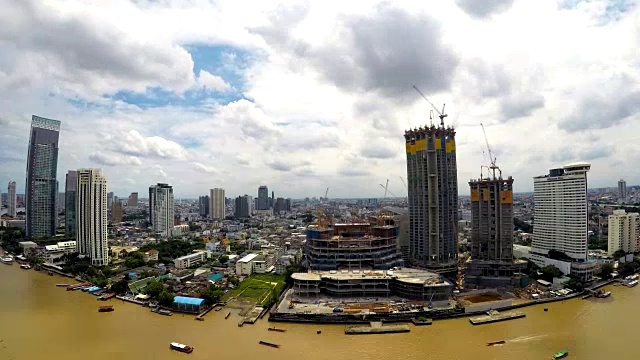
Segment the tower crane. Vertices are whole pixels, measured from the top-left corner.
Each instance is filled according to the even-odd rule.
[[[408,187],[405,181],[402,176],[399,176],[407,192],[407,197],[406,195],[405,200],[409,201],[408,200]]]
[[[396,195],[391,192],[391,191],[386,188],[385,187],[384,185],[380,184],[379,184],[382,188],[386,190],[391,196],[396,197],[397,197]]]
[[[416,85],[414,85],[413,88],[430,104],[438,115],[441,121],[441,126],[444,127],[444,118],[448,116],[445,112],[445,105],[447,104],[443,104],[443,106],[442,111],[440,111],[436,108],[434,104],[430,102],[426,96],[418,89]]]
[[[383,202],[381,202],[380,205],[380,209],[378,221],[378,225],[380,226],[384,225],[383,212]],[[385,191],[384,194],[383,201],[385,200],[388,192],[388,188],[389,180],[388,178],[386,181],[385,187],[384,185],[383,187]],[[382,186],[382,184],[379,185]]]
[[[491,171],[490,175],[492,175],[494,180],[495,178],[496,180],[496,170],[500,171],[499,172],[499,176],[501,179],[502,175],[501,171],[499,168],[496,164],[496,158],[494,157],[488,140],[484,126],[481,122],[480,124],[483,132],[487,149],[490,159],[490,164],[488,167]]]

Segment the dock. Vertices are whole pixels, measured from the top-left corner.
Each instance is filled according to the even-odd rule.
[[[496,310],[487,315],[471,318],[469,319],[470,323],[474,325],[479,325],[492,323],[520,318],[524,318],[527,314],[520,312],[498,313]]]
[[[138,300],[132,299],[122,296],[118,296],[120,295],[116,296],[116,299],[123,300],[121,301],[133,303],[138,305],[142,305],[142,306],[146,305],[146,303]]]
[[[408,325],[395,324],[393,325],[383,325],[382,322],[370,322],[370,326],[347,326],[345,329],[345,334],[349,335],[362,334],[376,334],[393,333],[397,333],[410,332],[410,329]]]

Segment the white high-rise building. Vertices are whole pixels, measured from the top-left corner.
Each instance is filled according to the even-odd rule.
[[[209,205],[210,210],[211,218],[216,219],[223,220],[225,217],[225,190],[221,188],[215,188],[210,190],[210,207]]]
[[[627,253],[634,253],[638,251],[638,239],[640,235],[640,214],[636,213],[626,213],[625,210],[614,210],[613,214],[608,216],[608,254],[611,255],[619,250],[623,250]]]
[[[17,213],[16,212],[16,182],[11,180],[8,184],[8,197],[7,201],[8,207],[8,215],[12,217],[15,217]]]
[[[174,215],[174,196],[172,187],[167,184],[159,183],[149,187],[149,211],[150,221],[153,231],[165,237],[170,237],[175,222]]]
[[[77,173],[76,216],[76,239],[78,251],[81,255],[88,256],[92,265],[103,266],[109,263],[108,239],[107,226],[108,222],[107,215],[107,181],[100,169],[79,169]]]
[[[587,173],[590,169],[591,164],[581,162],[567,165],[562,168],[551,169],[548,175],[534,177],[534,227],[531,254],[531,259],[541,267],[545,264],[545,258],[550,250],[556,250],[564,253],[576,262],[586,262],[588,249],[588,215],[587,192]]]

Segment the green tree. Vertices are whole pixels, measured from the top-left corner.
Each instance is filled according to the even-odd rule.
[[[223,295],[224,295],[224,291],[215,287],[214,285],[210,285],[205,291],[200,294],[200,298],[205,299],[205,303],[208,305],[211,305],[219,302]]]
[[[546,265],[548,266],[544,266],[541,270],[542,275],[541,277],[545,280],[549,281],[553,281],[553,278],[558,278],[563,276],[564,275],[556,266],[552,265]]]
[[[615,251],[612,255],[614,259],[618,259],[625,256],[626,254],[627,253],[623,250],[622,249]]]
[[[569,288],[575,291],[579,292],[584,290],[584,283],[578,279],[574,278],[571,278],[570,280],[565,283],[565,287]]]
[[[218,261],[222,264],[224,264],[228,262],[229,258],[227,255],[221,255],[218,259]]]
[[[144,289],[144,293],[149,295],[154,298],[157,298],[164,289],[164,288],[163,284],[156,280],[151,280],[146,286]]]
[[[126,258],[125,259],[125,266],[129,268],[135,268],[140,267],[145,265],[145,263],[143,257],[144,257],[143,253],[136,251],[128,253]]]
[[[293,281],[291,277],[293,273],[302,272],[304,269],[299,265],[297,264],[293,264],[295,265],[289,265],[286,269],[284,276],[285,274],[285,281],[288,286],[292,286]]]
[[[165,290],[164,290],[159,293],[158,300],[161,306],[170,307],[173,305],[174,298],[174,295],[169,292]]]
[[[121,295],[127,293],[129,289],[128,286],[128,282],[125,278],[116,282],[111,285],[110,290],[115,293]]]
[[[614,270],[613,268],[613,264],[611,263],[606,263],[601,266],[601,270],[600,271],[599,276],[604,279],[609,279]]]

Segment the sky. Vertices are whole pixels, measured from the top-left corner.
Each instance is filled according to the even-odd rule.
[[[490,162],[481,122],[484,126],[491,149],[504,176],[513,176],[515,192],[532,191],[533,176],[546,174],[549,169],[577,161],[590,162],[589,187],[614,187],[621,177],[630,185],[640,184],[640,96],[640,7],[637,0],[485,0],[394,1],[82,0],[0,0],[0,185],[16,179],[18,193],[23,193],[30,121],[33,114],[62,121],[57,176],[63,189],[66,170],[90,167],[103,168],[110,190],[123,197],[136,190],[144,197],[150,184],[161,182],[172,184],[177,198],[196,197],[215,187],[225,188],[227,198],[245,194],[256,196],[258,186],[265,184],[279,197],[321,197],[329,186],[329,197],[383,197],[387,178],[390,196],[405,196],[406,163],[404,130],[430,124],[432,108],[413,88],[414,84],[439,108],[446,103],[446,124],[456,128],[459,194],[469,194],[467,181],[480,176],[480,167]]]

